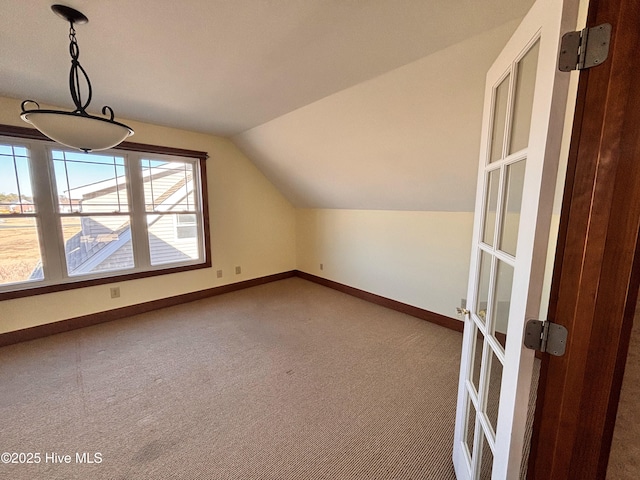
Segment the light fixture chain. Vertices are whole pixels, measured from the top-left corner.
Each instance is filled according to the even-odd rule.
[[[109,149],[119,144],[127,137],[133,134],[133,130],[126,125],[114,120],[114,112],[110,107],[104,106],[101,113],[107,117],[94,116],[86,112],[92,98],[92,86],[87,73],[79,61],[79,48],[76,37],[75,23],[83,24],[88,22],[88,18],[80,12],[70,7],[54,3],[50,8],[54,13],[63,18],[69,23],[69,52],[71,56],[71,66],[69,76],[69,87],[71,96],[76,108],[72,111],[49,109],[41,109],[39,104],[32,100],[24,100],[21,105],[22,112],[21,117],[24,121],[31,124],[50,139],[72,148],[76,148],[85,152]],[[82,75],[86,84],[86,102],[82,101],[80,80]],[[27,108],[28,104],[33,104],[36,108]]]
[[[70,92],[77,112],[83,115],[87,115],[86,110],[91,101],[92,95],[92,87],[88,75],[78,60],[79,56],[79,46],[76,39],[76,32],[72,22],[70,22],[69,38],[70,40],[69,50],[71,57],[71,66],[69,80]],[[79,70],[81,72],[85,79],[88,91],[87,101],[83,104],[81,95]]]

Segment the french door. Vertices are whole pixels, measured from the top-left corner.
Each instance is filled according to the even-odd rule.
[[[519,477],[533,366],[534,352],[523,347],[524,324],[526,318],[538,318],[558,162],[568,88],[569,76],[556,70],[561,33],[575,28],[578,2],[573,0],[537,0],[487,74],[471,260],[461,364],[453,454],[457,479],[515,479]]]

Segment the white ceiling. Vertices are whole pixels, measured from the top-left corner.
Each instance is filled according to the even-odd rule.
[[[473,211],[486,72],[519,23],[515,20],[372,79],[336,93],[231,138],[233,142],[249,157],[296,207],[371,210]]]
[[[89,19],[89,24],[77,26],[80,60],[90,77],[94,88],[94,100],[89,110],[96,112],[104,105],[111,105],[117,117],[226,136],[235,135],[337,92],[370,79],[524,15],[532,0],[80,0],[72,0],[65,3],[82,11]],[[67,82],[69,65],[67,25],[49,10],[52,2],[45,0],[1,0],[0,8],[0,95],[71,108]]]

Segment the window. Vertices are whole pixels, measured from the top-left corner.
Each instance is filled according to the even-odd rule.
[[[30,172],[28,150],[24,147],[9,145],[0,145],[0,285],[43,280],[42,273],[38,268],[42,260],[35,205]]]
[[[0,136],[0,299],[148,276],[210,266],[206,228],[206,182],[203,182],[206,153],[124,143],[119,149],[93,153],[78,152],[48,141]]]
[[[67,276],[72,277],[108,271],[134,269],[135,264],[131,238],[131,220],[128,199],[127,176],[125,168],[125,157],[120,155],[90,154],[64,150],[51,149],[56,191],[59,227],[62,233]]]
[[[191,214],[178,214],[176,217],[176,235],[178,239],[197,238],[197,219],[195,215]]]

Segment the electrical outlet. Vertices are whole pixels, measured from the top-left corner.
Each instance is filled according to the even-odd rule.
[[[120,287],[111,287],[110,290],[110,295],[112,299],[121,297],[120,296]]]
[[[217,278],[222,278],[223,274],[223,271],[221,270],[217,270],[217,273],[216,271]]]
[[[320,270],[323,270],[324,266],[323,267],[323,263],[320,263]]]
[[[240,266],[236,266],[235,268],[235,272],[236,274],[240,274],[241,272],[241,268]]]

